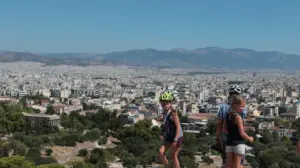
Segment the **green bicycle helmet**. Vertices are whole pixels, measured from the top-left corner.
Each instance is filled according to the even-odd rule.
[[[174,97],[172,93],[168,91],[163,93],[162,93],[159,98],[160,101],[173,101],[174,99]]]

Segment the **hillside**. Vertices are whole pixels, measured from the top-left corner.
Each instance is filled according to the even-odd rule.
[[[178,49],[174,49],[169,51],[163,51],[151,49],[139,50],[133,50],[122,52],[118,52],[106,54],[102,56],[103,60],[112,61],[118,61],[118,63],[128,64],[132,65],[149,66],[168,67],[189,68],[206,67],[239,68],[299,68],[298,63],[300,60],[300,56],[291,54],[285,54],[278,52],[260,52],[248,49],[226,49],[214,47],[210,47],[206,48],[201,48],[193,50]]]
[[[36,54],[25,52],[0,51],[0,62],[28,61],[41,62],[47,65],[58,65],[62,64],[75,65],[97,65],[101,64],[120,65],[127,65],[147,67],[158,67],[181,68],[203,68],[207,67],[210,68],[214,67],[219,68],[274,68],[287,69],[285,68],[299,69],[298,62],[300,62],[300,55],[291,54],[287,54],[271,51],[257,51],[249,49],[227,49],[216,47],[208,47],[206,48],[200,48],[192,50],[180,49],[174,49],[166,51],[152,49],[132,50],[121,52],[114,52],[102,54],[100,53],[60,53]]]

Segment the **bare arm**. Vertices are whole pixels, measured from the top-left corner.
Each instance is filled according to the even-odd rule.
[[[175,138],[178,138],[180,135],[180,126],[181,128],[179,118],[176,112],[172,112],[171,116],[173,120],[176,127],[176,133]]]
[[[240,116],[236,116],[235,119],[235,123],[237,124],[239,131],[240,134],[242,138],[244,138],[246,140],[250,141],[251,137],[247,135],[247,134],[244,130],[243,121],[241,117]]]

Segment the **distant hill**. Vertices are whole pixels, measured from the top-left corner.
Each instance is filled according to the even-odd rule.
[[[54,54],[46,55],[40,55],[28,52],[24,52],[4,51],[0,51],[0,62],[15,62],[19,61],[32,62],[36,62],[43,63],[46,65],[77,65],[81,66],[97,64],[101,64],[100,62],[96,62],[93,60],[85,59],[81,59],[77,57],[75,57],[69,56],[71,57],[63,56],[66,54],[59,54],[56,56],[52,55]]]
[[[178,49],[174,49],[169,51],[163,51],[151,49],[139,50],[132,50],[123,52],[119,52],[104,54],[102,57],[103,60],[112,61],[116,61],[119,63],[134,65],[147,66],[154,66],[171,67],[186,68],[209,67],[219,67],[226,68],[224,67],[239,68],[299,68],[300,59],[300,55],[289,54],[285,54],[278,52],[260,52],[248,49],[226,49],[215,47],[210,47],[206,48],[201,48],[193,50]]]
[[[132,50],[121,52],[114,52],[102,54],[100,53],[71,53],[37,54],[21,52],[0,52],[0,62],[29,61],[41,62],[50,65],[68,64],[71,65],[96,65],[101,64],[124,65],[128,65],[146,67],[159,67],[182,68],[216,67],[217,68],[285,68],[300,69],[299,62],[300,64],[300,55],[288,54],[272,51],[257,51],[249,49],[240,48],[234,49],[226,49],[218,47],[208,47],[204,48],[200,48],[192,50],[180,49],[181,48],[165,51],[152,49]]]

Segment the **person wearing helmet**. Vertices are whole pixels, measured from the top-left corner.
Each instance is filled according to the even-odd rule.
[[[164,144],[160,147],[159,152],[160,159],[161,159],[165,167],[169,167],[169,165],[168,161],[166,157],[166,152],[170,147],[172,150],[172,157],[173,163],[175,168],[180,168],[180,165],[178,159],[178,153],[183,142],[183,133],[179,119],[176,110],[172,108],[172,101],[174,101],[174,97],[172,93],[168,92],[165,92],[159,97],[160,103],[162,107],[164,112],[163,115],[163,120],[162,131],[160,137],[160,139],[164,141]]]
[[[231,108],[230,109],[230,104],[231,100],[234,95],[240,95],[242,92],[242,90],[240,86],[238,85],[231,85],[228,90],[229,93],[228,102],[221,105],[218,112],[217,116],[218,118],[218,122],[216,132],[216,138],[217,142],[220,142],[221,146],[221,155],[223,162],[223,166],[225,166],[227,161],[226,150],[225,152],[227,138],[227,134],[224,131],[224,122],[226,119],[226,117]],[[246,118],[247,111],[245,107],[241,115],[242,119]],[[244,161],[245,160],[242,160],[242,165]]]

